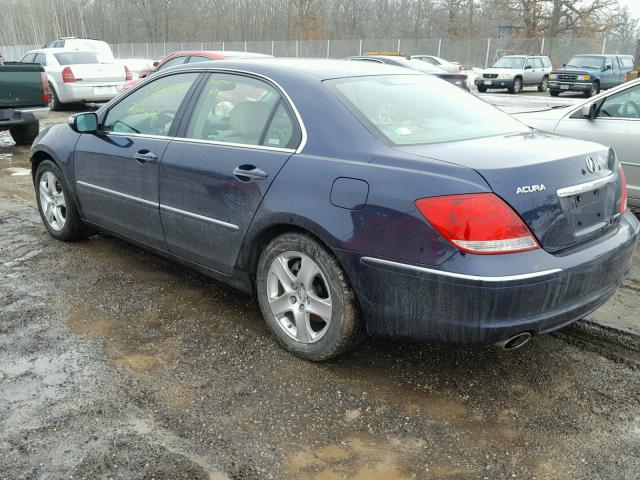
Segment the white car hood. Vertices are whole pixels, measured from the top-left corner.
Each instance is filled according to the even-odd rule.
[[[517,112],[509,112],[513,117],[530,127],[545,131],[554,131],[559,121],[571,111],[570,107],[553,108],[548,108],[543,110],[531,111],[531,110],[519,113]]]

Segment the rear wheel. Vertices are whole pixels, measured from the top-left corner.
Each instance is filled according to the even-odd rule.
[[[72,241],[86,236],[87,230],[81,220],[69,189],[59,168],[51,160],[45,160],[38,167],[35,178],[35,184],[37,204],[43,222],[48,231],[54,238],[64,241]]]
[[[487,91],[487,87],[482,85],[478,85],[477,88],[480,93],[486,93]]]
[[[509,92],[513,94],[517,94],[521,92],[522,90],[522,79],[518,77],[516,77],[513,84],[509,89]]]
[[[63,105],[60,101],[55,91],[55,90],[51,84],[49,84],[50,95],[49,96],[49,105],[48,105],[51,111],[59,111],[63,109]]]
[[[539,92],[546,92],[548,89],[548,78],[546,77],[544,77],[541,83],[537,86]]]
[[[263,251],[258,262],[256,281],[256,291],[262,313],[268,326],[281,345],[295,355],[308,360],[323,361],[341,354],[355,347],[365,338],[366,334],[359,316],[354,292],[337,260],[310,235],[296,233],[287,233],[273,239]]]
[[[37,121],[32,123],[17,126],[10,128],[10,133],[13,139],[17,145],[31,145],[39,133],[39,122]]]

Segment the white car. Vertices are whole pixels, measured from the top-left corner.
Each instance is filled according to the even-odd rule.
[[[21,63],[37,63],[43,65],[51,88],[50,103],[51,110],[60,110],[63,103],[102,102],[108,101],[115,97],[122,88],[124,82],[131,79],[131,75],[127,67],[117,63],[100,63],[96,51],[81,51],[53,48],[31,50],[22,58]]]
[[[519,120],[536,129],[598,142],[612,147],[624,168],[627,182],[629,205],[640,207],[640,78],[609,90],[599,95],[567,107],[550,109],[542,111],[512,114]]]
[[[415,59],[424,61],[437,66],[445,70],[450,73],[458,73],[462,71],[462,67],[459,63],[455,62],[450,62],[439,57],[430,55],[414,55],[410,56],[411,59]]]
[[[46,48],[63,48],[67,50],[88,51],[92,51],[98,53],[98,59],[100,63],[114,63],[114,57],[113,52],[108,43],[100,40],[72,37],[64,37],[47,43]]]

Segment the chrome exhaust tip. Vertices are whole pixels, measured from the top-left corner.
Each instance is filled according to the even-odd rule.
[[[532,336],[531,332],[522,332],[509,338],[496,343],[496,346],[504,350],[514,350],[519,348],[525,345],[531,340]]]

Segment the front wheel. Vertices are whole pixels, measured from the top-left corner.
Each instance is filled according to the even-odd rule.
[[[262,313],[269,328],[282,346],[295,355],[308,360],[321,361],[335,357],[357,346],[366,336],[358,311],[355,295],[339,263],[325,248],[309,235],[297,233],[287,233],[273,239],[263,251],[258,262],[256,281],[256,292]]]
[[[513,94],[517,94],[521,92],[522,90],[522,79],[518,78],[517,77],[514,81],[513,86],[509,88],[509,92]]]
[[[478,85],[477,88],[480,93],[486,93],[487,91],[487,87],[483,85]]]
[[[555,97],[557,97],[560,93],[560,91],[556,90],[549,90],[549,92],[550,96]]]
[[[594,82],[591,86],[591,88],[585,92],[584,97],[589,98],[598,94],[600,90],[600,85],[596,82]]]
[[[35,184],[37,204],[43,222],[48,231],[54,238],[64,241],[72,241],[86,236],[87,231],[81,220],[69,189],[59,168],[51,160],[45,160],[38,167],[35,178]]]

